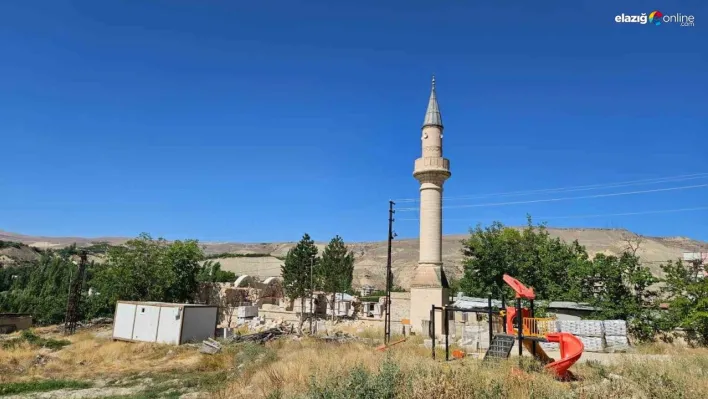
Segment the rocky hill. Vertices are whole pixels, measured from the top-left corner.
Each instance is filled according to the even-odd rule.
[[[622,229],[549,228],[550,235],[566,241],[578,240],[593,255],[598,253],[619,254],[627,247],[626,239],[642,239],[641,245],[638,253],[655,274],[660,275],[660,263],[681,257],[683,252],[708,251],[708,243],[683,237],[654,237],[640,236]],[[251,244],[241,243],[224,243],[204,242],[204,246],[206,254],[261,254],[256,256],[216,258],[222,265],[223,269],[232,271],[238,275],[247,274],[262,277],[278,276],[282,259],[295,242]],[[26,244],[21,248],[10,247],[0,248],[0,263],[6,263],[18,258],[31,259],[39,255],[33,248],[60,248],[75,243],[79,246],[87,246],[99,241],[117,245],[124,242],[129,238],[111,237],[89,238],[65,237],[35,237],[0,231],[0,240]],[[356,257],[354,285],[371,285],[382,288],[385,280],[385,269],[387,254],[387,243],[383,241],[353,243],[349,245]],[[395,285],[408,289],[418,258],[418,247],[419,243],[417,239],[398,239],[393,241],[392,254]],[[461,242],[467,235],[449,235],[443,237],[443,258],[446,272],[452,276],[460,276],[462,272],[462,263]],[[321,251],[327,243],[317,242]]]

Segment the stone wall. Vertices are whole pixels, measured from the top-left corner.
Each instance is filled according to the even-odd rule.
[[[391,319],[393,324],[395,322],[400,323],[402,319],[410,319],[410,292],[391,292]]]

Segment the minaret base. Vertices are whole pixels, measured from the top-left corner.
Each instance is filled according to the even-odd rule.
[[[431,309],[432,305],[439,307],[448,305],[449,301],[449,290],[447,281],[441,265],[419,265],[414,276],[411,286],[410,319],[412,331],[427,337],[428,332],[423,325],[427,326],[430,320]],[[436,337],[441,336],[444,332],[444,324],[443,312],[439,310],[435,312],[435,333]]]

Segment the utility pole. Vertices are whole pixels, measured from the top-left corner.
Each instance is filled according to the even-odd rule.
[[[79,316],[79,312],[82,288],[85,271],[87,260],[87,252],[83,249],[80,254],[80,262],[78,266],[78,270],[71,283],[69,294],[67,300],[67,307],[65,319],[65,326],[64,331],[65,335],[72,335],[75,331]]]
[[[313,332],[313,319],[314,315],[313,302],[314,289],[313,284],[313,266],[314,260],[315,259],[311,258],[310,273],[310,333],[312,336]]]
[[[391,328],[391,293],[393,277],[391,268],[392,266],[392,241],[395,235],[393,231],[393,216],[395,212],[393,208],[395,204],[393,201],[389,201],[388,239],[387,260],[386,287],[386,296],[385,329],[385,334],[384,341],[386,344],[390,342]]]

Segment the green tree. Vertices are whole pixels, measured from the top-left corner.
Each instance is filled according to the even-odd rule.
[[[495,296],[504,295],[509,298],[512,293],[503,281],[503,274],[509,274],[534,289],[539,299],[568,300],[578,296],[578,287],[572,283],[570,277],[574,270],[582,269],[589,261],[585,248],[579,245],[577,241],[566,243],[557,238],[552,238],[544,225],[534,226],[529,215],[527,227],[521,231],[506,227],[497,221],[484,228],[479,225],[471,231],[470,237],[463,242],[464,264],[464,275],[460,282],[460,290],[470,295],[485,297],[491,292]]]
[[[291,249],[287,253],[284,263],[281,269],[283,281],[283,288],[285,293],[290,300],[301,299],[301,310],[300,329],[304,322],[305,297],[312,294],[311,279],[313,277],[310,271],[316,267],[319,259],[317,256],[318,250],[313,241],[306,232],[300,241]]]
[[[347,249],[342,238],[337,235],[329,243],[323,251],[321,260],[318,264],[317,271],[319,286],[326,292],[331,293],[331,298],[330,305],[332,312],[332,317],[334,320],[334,314],[335,294],[338,292],[344,292],[351,289],[353,279],[354,259],[353,253]]]
[[[114,303],[118,300],[147,301],[164,301],[167,297],[168,292],[176,280],[171,266],[166,261],[166,255],[169,245],[163,238],[155,240],[147,233],[143,233],[138,238],[128,241],[122,246],[109,249],[106,260],[97,271],[92,283],[102,299],[110,303]]]
[[[87,317],[112,315],[116,300],[157,301],[192,301],[198,290],[197,276],[202,269],[198,263],[203,257],[203,252],[195,240],[177,241],[171,244],[163,239],[154,240],[147,233],[121,246],[100,246],[108,251],[105,263],[98,265],[91,261],[87,266],[83,285],[81,313]],[[4,311],[31,313],[38,324],[58,323],[63,321],[71,278],[79,269],[72,259],[79,252],[75,244],[62,249],[42,251],[38,260],[24,261],[16,266],[0,269],[0,309]],[[217,279],[232,277],[233,273],[221,272],[216,275]],[[88,296],[88,288],[93,288],[96,294]]]
[[[2,278],[0,283],[3,287],[0,293],[0,307],[3,311],[32,314],[36,323],[41,325],[61,323],[64,319],[67,299],[71,277],[77,272],[77,266],[68,258],[47,253],[42,255],[38,261],[18,267],[9,268],[2,271]],[[91,270],[94,264],[88,264],[87,272]]]
[[[589,268],[584,268],[580,283],[582,292],[593,292],[585,299],[600,310],[590,316],[605,319],[619,319],[626,320],[631,334],[640,340],[645,341],[652,340],[658,331],[657,308],[656,304],[657,292],[649,288],[658,281],[652,275],[648,268],[641,265],[640,258],[632,253],[626,252],[619,256],[610,256],[598,253]]]
[[[674,262],[669,261],[666,265],[661,265],[665,275],[663,292],[669,302],[668,314],[664,320],[666,329],[683,328],[686,340],[692,345],[708,345],[708,280],[704,274],[704,266],[698,262],[692,262],[684,263],[680,260]]]
[[[461,279],[452,277],[448,277],[449,293],[450,296],[454,297],[458,296],[456,295],[460,292],[460,287]]]
[[[236,274],[232,272],[228,271],[221,270],[221,266],[220,262],[215,262],[211,260],[208,260],[204,262],[197,278],[198,282],[208,282],[215,283],[234,282],[237,278]]]
[[[204,255],[201,248],[196,240],[187,240],[183,241],[177,240],[169,245],[165,254],[165,261],[171,268],[173,276],[172,283],[168,290],[166,300],[174,302],[189,302],[194,301],[198,288],[198,284],[197,277],[201,269],[199,262],[203,259]]]
[[[607,256],[600,253],[591,261],[586,251],[577,241],[566,243],[557,238],[552,238],[544,225],[533,226],[530,216],[527,227],[521,231],[505,227],[497,222],[483,229],[479,226],[471,232],[470,238],[464,242],[465,273],[460,285],[462,290],[471,295],[484,297],[491,291],[497,298],[501,293],[509,300],[512,291],[504,284],[502,277],[505,273],[517,278],[526,285],[533,287],[538,299],[589,302],[600,310],[591,317],[627,320],[632,334],[641,340],[647,340],[654,337],[659,327],[656,316],[656,292],[650,289],[656,281],[648,269],[642,266],[640,259],[636,254],[641,240],[627,239],[628,246],[622,256]]]

